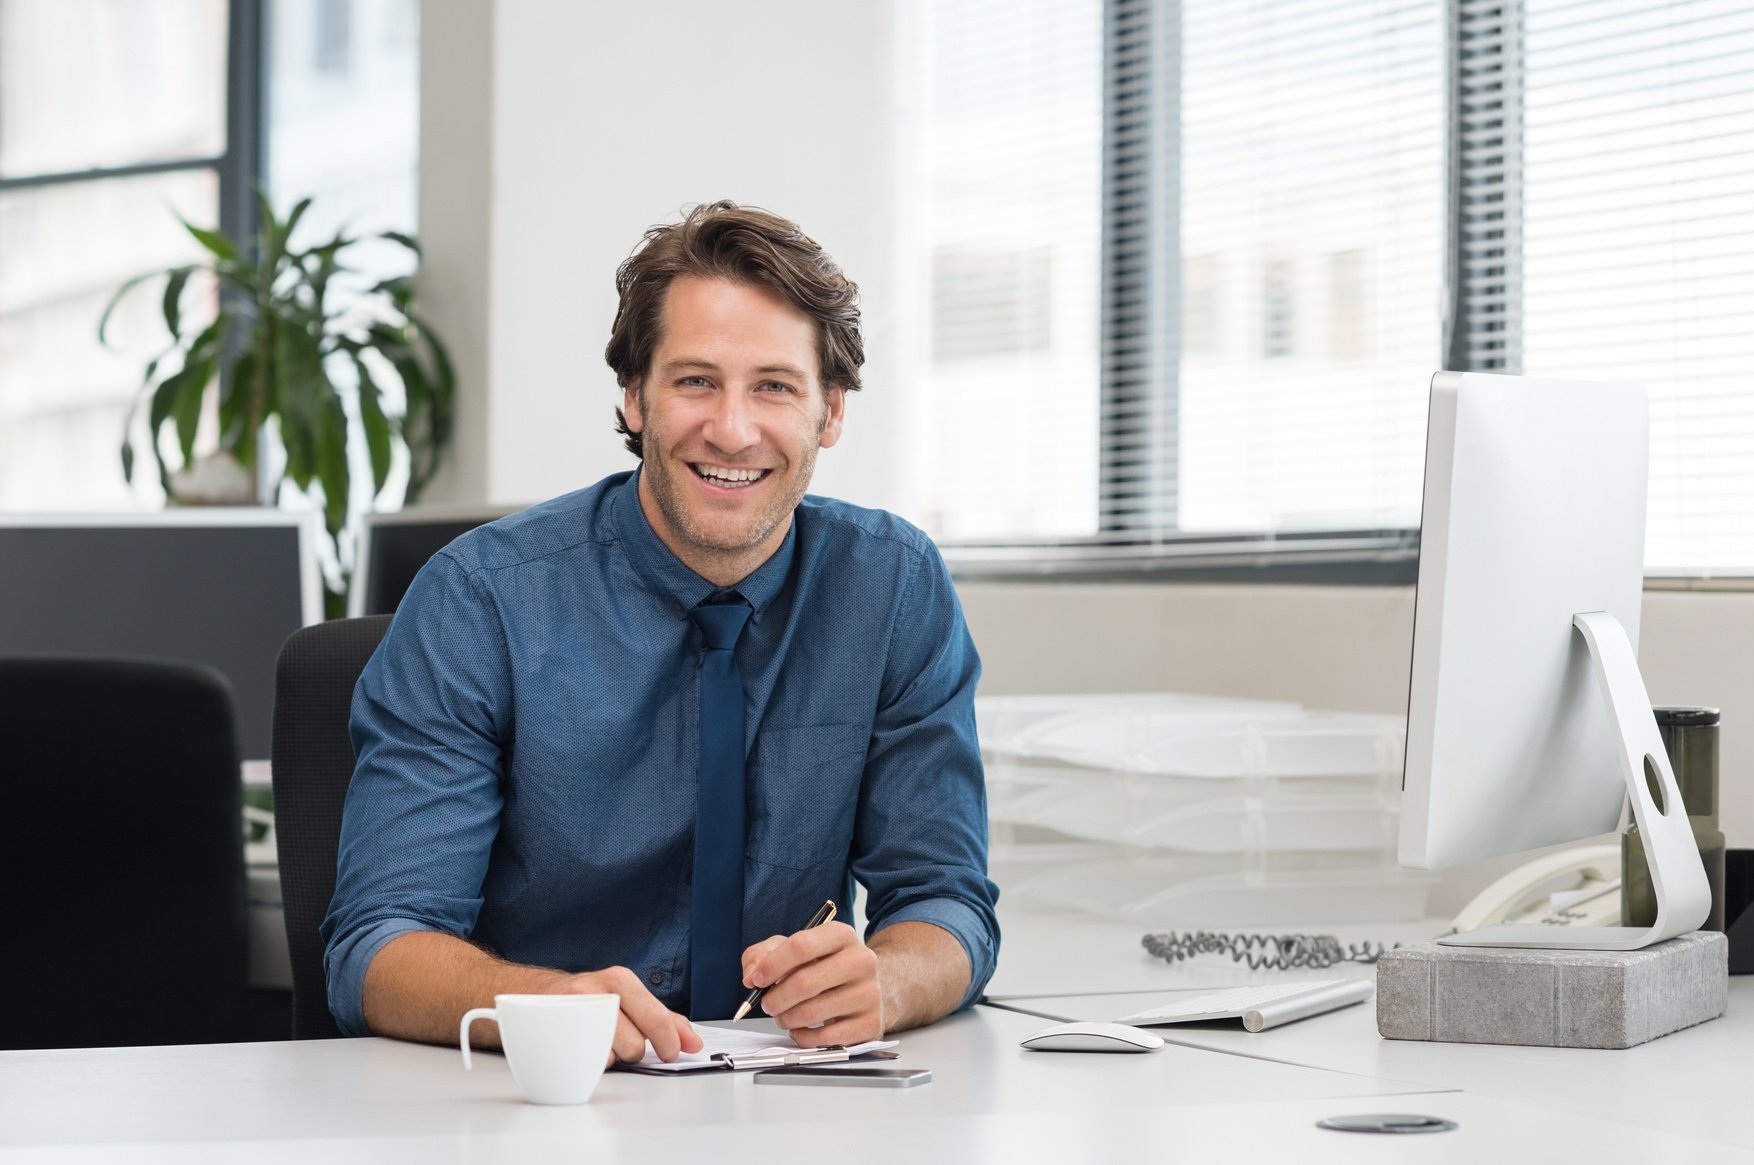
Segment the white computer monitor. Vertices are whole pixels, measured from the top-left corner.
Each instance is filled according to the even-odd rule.
[[[241,758],[255,761],[269,756],[276,659],[289,634],[322,619],[323,589],[316,558],[317,517],[258,508],[186,508],[143,514],[0,515],[0,654],[93,656],[172,659],[210,665],[225,675],[231,685]]]
[[[432,556],[456,538],[477,527],[522,510],[523,506],[463,505],[414,506],[398,512],[368,514],[361,525],[355,571],[350,590],[348,611],[351,616],[393,614],[414,577]]]
[[[1648,447],[1648,407],[1643,386],[1442,372],[1432,378],[1404,775],[1400,859],[1407,867],[1439,869],[1612,831],[1628,792],[1648,851],[1659,905],[1655,927],[1491,927],[1439,940],[1460,945],[1633,949],[1698,928],[1709,910],[1709,889],[1635,657],[1641,600]]]

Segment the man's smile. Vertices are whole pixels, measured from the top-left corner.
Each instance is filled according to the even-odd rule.
[[[746,487],[762,480],[772,472],[769,468],[733,468],[690,462],[690,467],[698,478],[716,487],[734,490]]]

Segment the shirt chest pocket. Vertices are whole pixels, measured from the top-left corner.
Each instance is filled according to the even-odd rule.
[[[849,854],[869,732],[862,724],[832,724],[766,729],[759,735],[750,768],[747,857],[766,864],[803,870],[832,859],[844,862]]]

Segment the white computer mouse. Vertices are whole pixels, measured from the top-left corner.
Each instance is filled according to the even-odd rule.
[[[1022,1041],[1021,1046],[1030,1050],[1081,1052],[1115,1052],[1132,1053],[1154,1051],[1163,1047],[1166,1041],[1153,1033],[1130,1025],[1110,1022],[1072,1022],[1051,1027],[1033,1034]]]

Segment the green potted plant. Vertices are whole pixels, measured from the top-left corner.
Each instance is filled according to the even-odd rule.
[[[131,481],[135,469],[134,424],[140,408],[146,407],[148,443],[169,501],[192,501],[189,471],[205,459],[233,460],[255,501],[276,505],[286,480],[322,504],[327,531],[336,544],[350,517],[350,448],[362,441],[375,500],[387,483],[398,442],[408,453],[407,503],[416,501],[433,476],[452,433],[455,375],[446,347],[416,313],[411,274],[387,278],[351,295],[335,287],[345,250],[361,240],[346,233],[295,251],[288,244],[311,200],[297,202],[283,221],[276,217],[266,197],[258,194],[261,229],[249,245],[178,219],[207,252],[204,261],[147,273],[129,280],[114,294],[98,324],[101,343],[116,304],[139,284],[163,278],[162,309],[170,345],[147,365],[124,435],[121,455],[124,476]],[[184,311],[192,280],[203,273],[217,290],[211,314]],[[195,444],[206,412],[217,418],[217,447],[198,456]],[[285,453],[264,473],[263,448],[274,441]],[[421,254],[414,238],[388,231],[382,237]],[[174,468],[165,447],[169,438],[181,459]],[[344,590],[343,558],[334,559]]]

